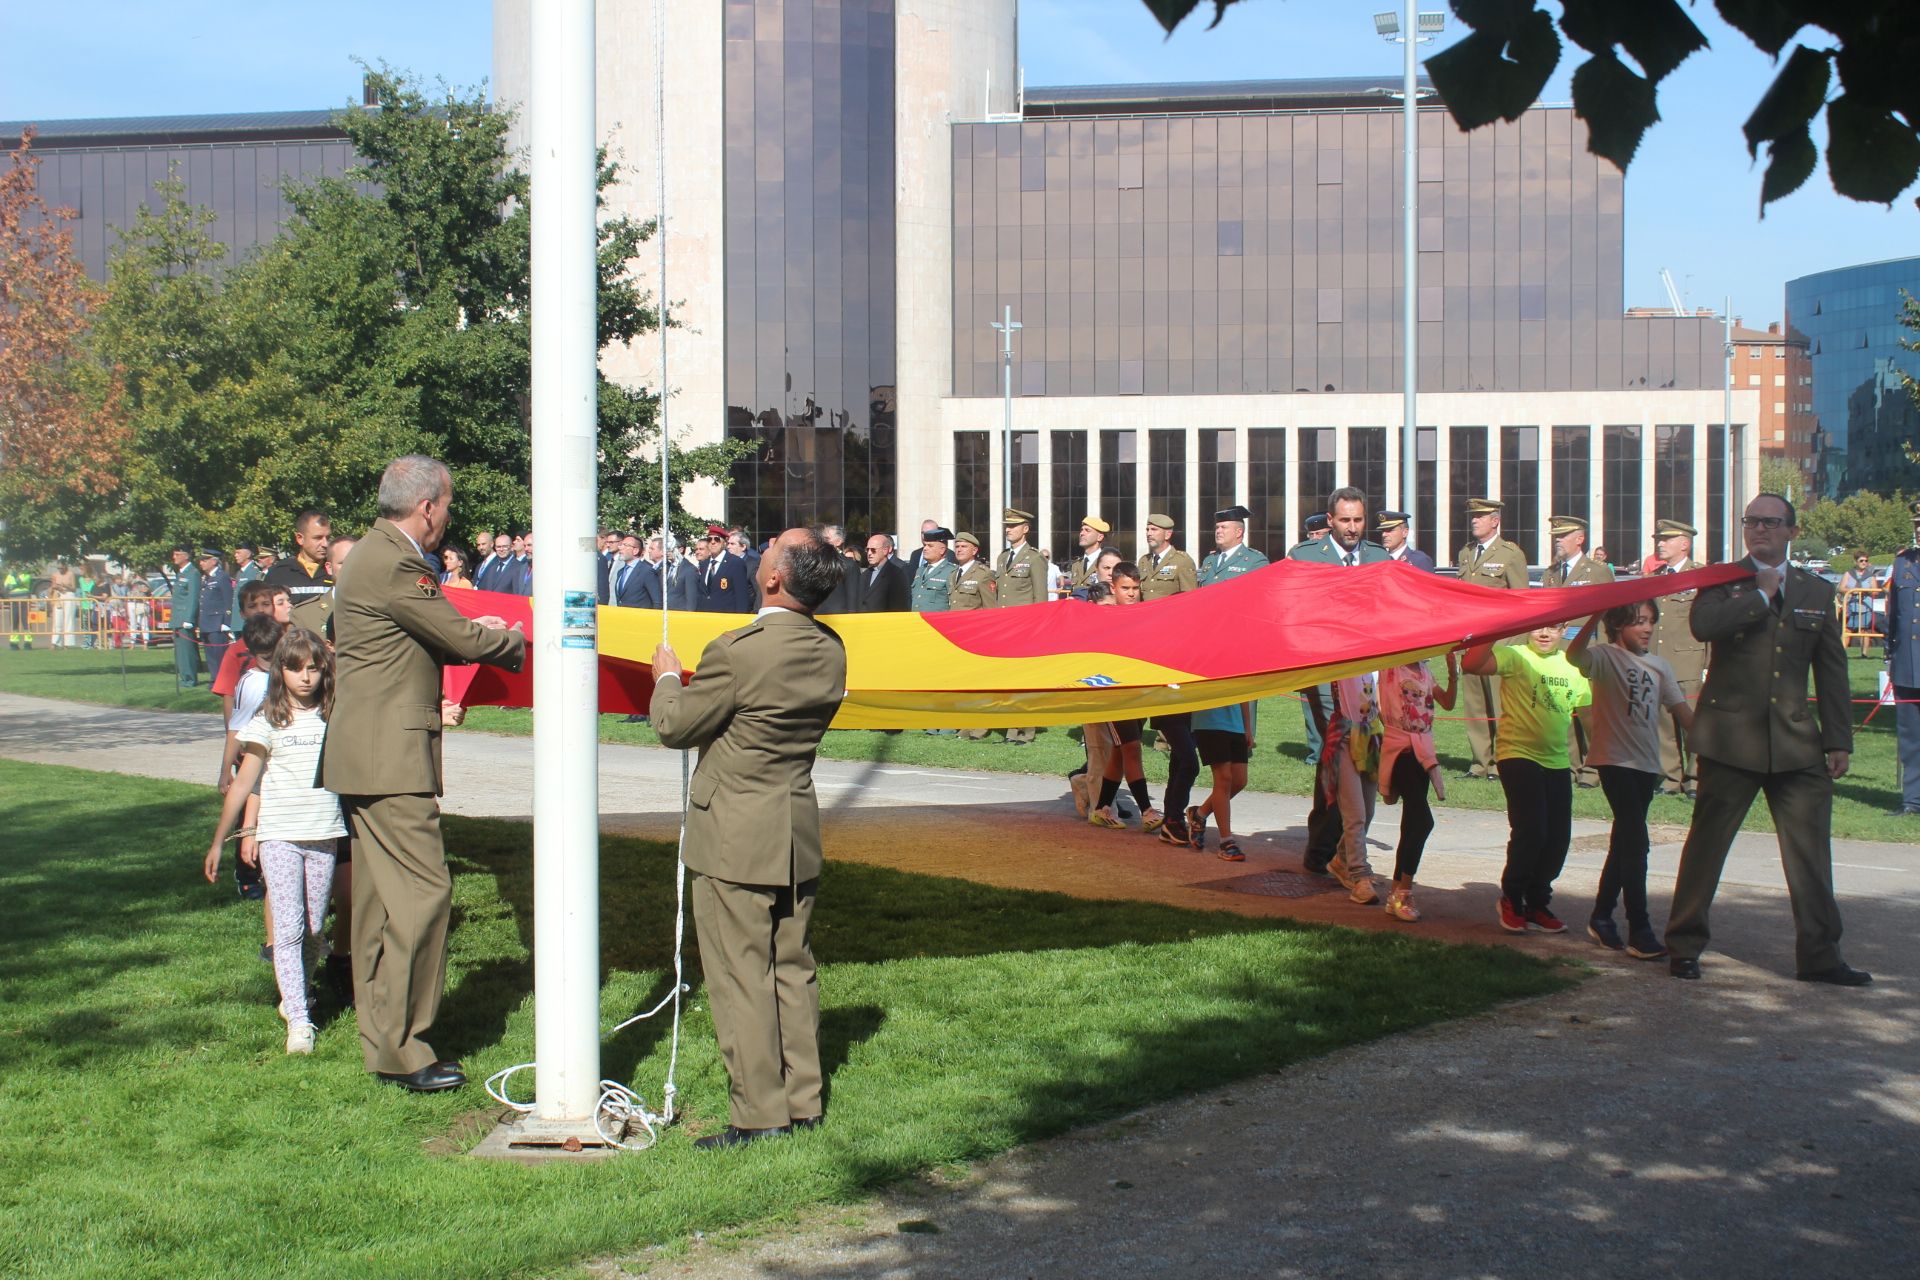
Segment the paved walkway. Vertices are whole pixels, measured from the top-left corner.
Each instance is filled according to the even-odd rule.
[[[1792,982],[1791,928],[1772,837],[1742,836],[1715,911],[1716,949],[1700,984],[1672,982],[1659,967],[1613,958],[1573,937],[1508,940],[1490,924],[1505,823],[1493,812],[1444,810],[1421,875],[1427,934],[1582,957],[1597,975],[1575,991],[1357,1048],[1006,1155],[953,1183],[929,1182],[859,1206],[809,1215],[777,1234],[669,1259],[653,1253],[606,1263],[672,1277],[1331,1276],[1508,1276],[1573,1275],[1910,1277],[1920,1273],[1920,960],[1912,938],[1920,895],[1920,850],[1906,844],[1835,843],[1850,960],[1877,973],[1873,989],[1848,993]],[[1063,784],[1044,778],[822,761],[818,772],[831,856],[995,883],[1404,929],[1327,891],[1285,898],[1224,891],[1217,881],[1297,869],[1306,805],[1299,797],[1243,796],[1236,827],[1253,834],[1243,868],[1073,821]],[[219,758],[212,717],[145,713],[0,694],[0,757],[209,782]],[[446,742],[450,812],[523,818],[531,807],[529,740],[454,733]],[[678,804],[679,756],[656,748],[601,747],[601,791],[606,828],[670,838]],[[1562,886],[1566,917],[1577,921],[1604,852],[1604,826],[1581,821]],[[1682,832],[1663,831],[1653,859],[1656,906],[1663,906]],[[1389,869],[1397,813],[1381,809],[1375,865]],[[901,1232],[901,1222],[932,1223],[938,1233]]]

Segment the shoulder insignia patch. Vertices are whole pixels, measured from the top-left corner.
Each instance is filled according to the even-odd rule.
[[[428,574],[421,574],[416,580],[414,585],[418,588],[423,596],[431,598],[440,595],[438,583]]]

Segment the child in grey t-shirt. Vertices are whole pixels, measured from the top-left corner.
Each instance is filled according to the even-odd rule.
[[[1586,761],[1597,769],[1614,818],[1607,855],[1588,928],[1589,937],[1604,947],[1651,961],[1667,954],[1648,914],[1646,881],[1650,842],[1646,814],[1662,777],[1658,716],[1670,713],[1683,732],[1691,727],[1692,711],[1666,659],[1647,652],[1659,609],[1655,601],[1616,607],[1591,619],[1567,651],[1566,659],[1589,679],[1593,698],[1587,721],[1591,742]],[[1623,943],[1613,917],[1615,902],[1624,896],[1629,938]],[[1598,624],[1605,624],[1609,643],[1590,644]]]

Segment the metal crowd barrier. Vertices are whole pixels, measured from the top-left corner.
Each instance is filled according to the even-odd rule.
[[[9,649],[109,649],[171,646],[171,600],[166,597],[101,597],[56,596],[0,599],[0,628],[5,630]]]
[[[1836,606],[1842,631],[1843,647],[1850,648],[1856,640],[1862,641],[1862,656],[1866,656],[1867,648],[1877,642],[1884,646],[1884,637],[1876,622],[1873,605],[1876,598],[1884,598],[1886,588],[1877,586],[1872,588],[1847,588],[1836,591]],[[1856,629],[1852,623],[1864,614],[1866,628]]]

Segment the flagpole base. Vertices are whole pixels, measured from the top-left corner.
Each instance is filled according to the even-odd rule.
[[[618,1154],[620,1149],[609,1144],[596,1129],[592,1120],[562,1121],[543,1120],[530,1115],[514,1115],[500,1122],[470,1153],[473,1157],[533,1163],[603,1159]]]

